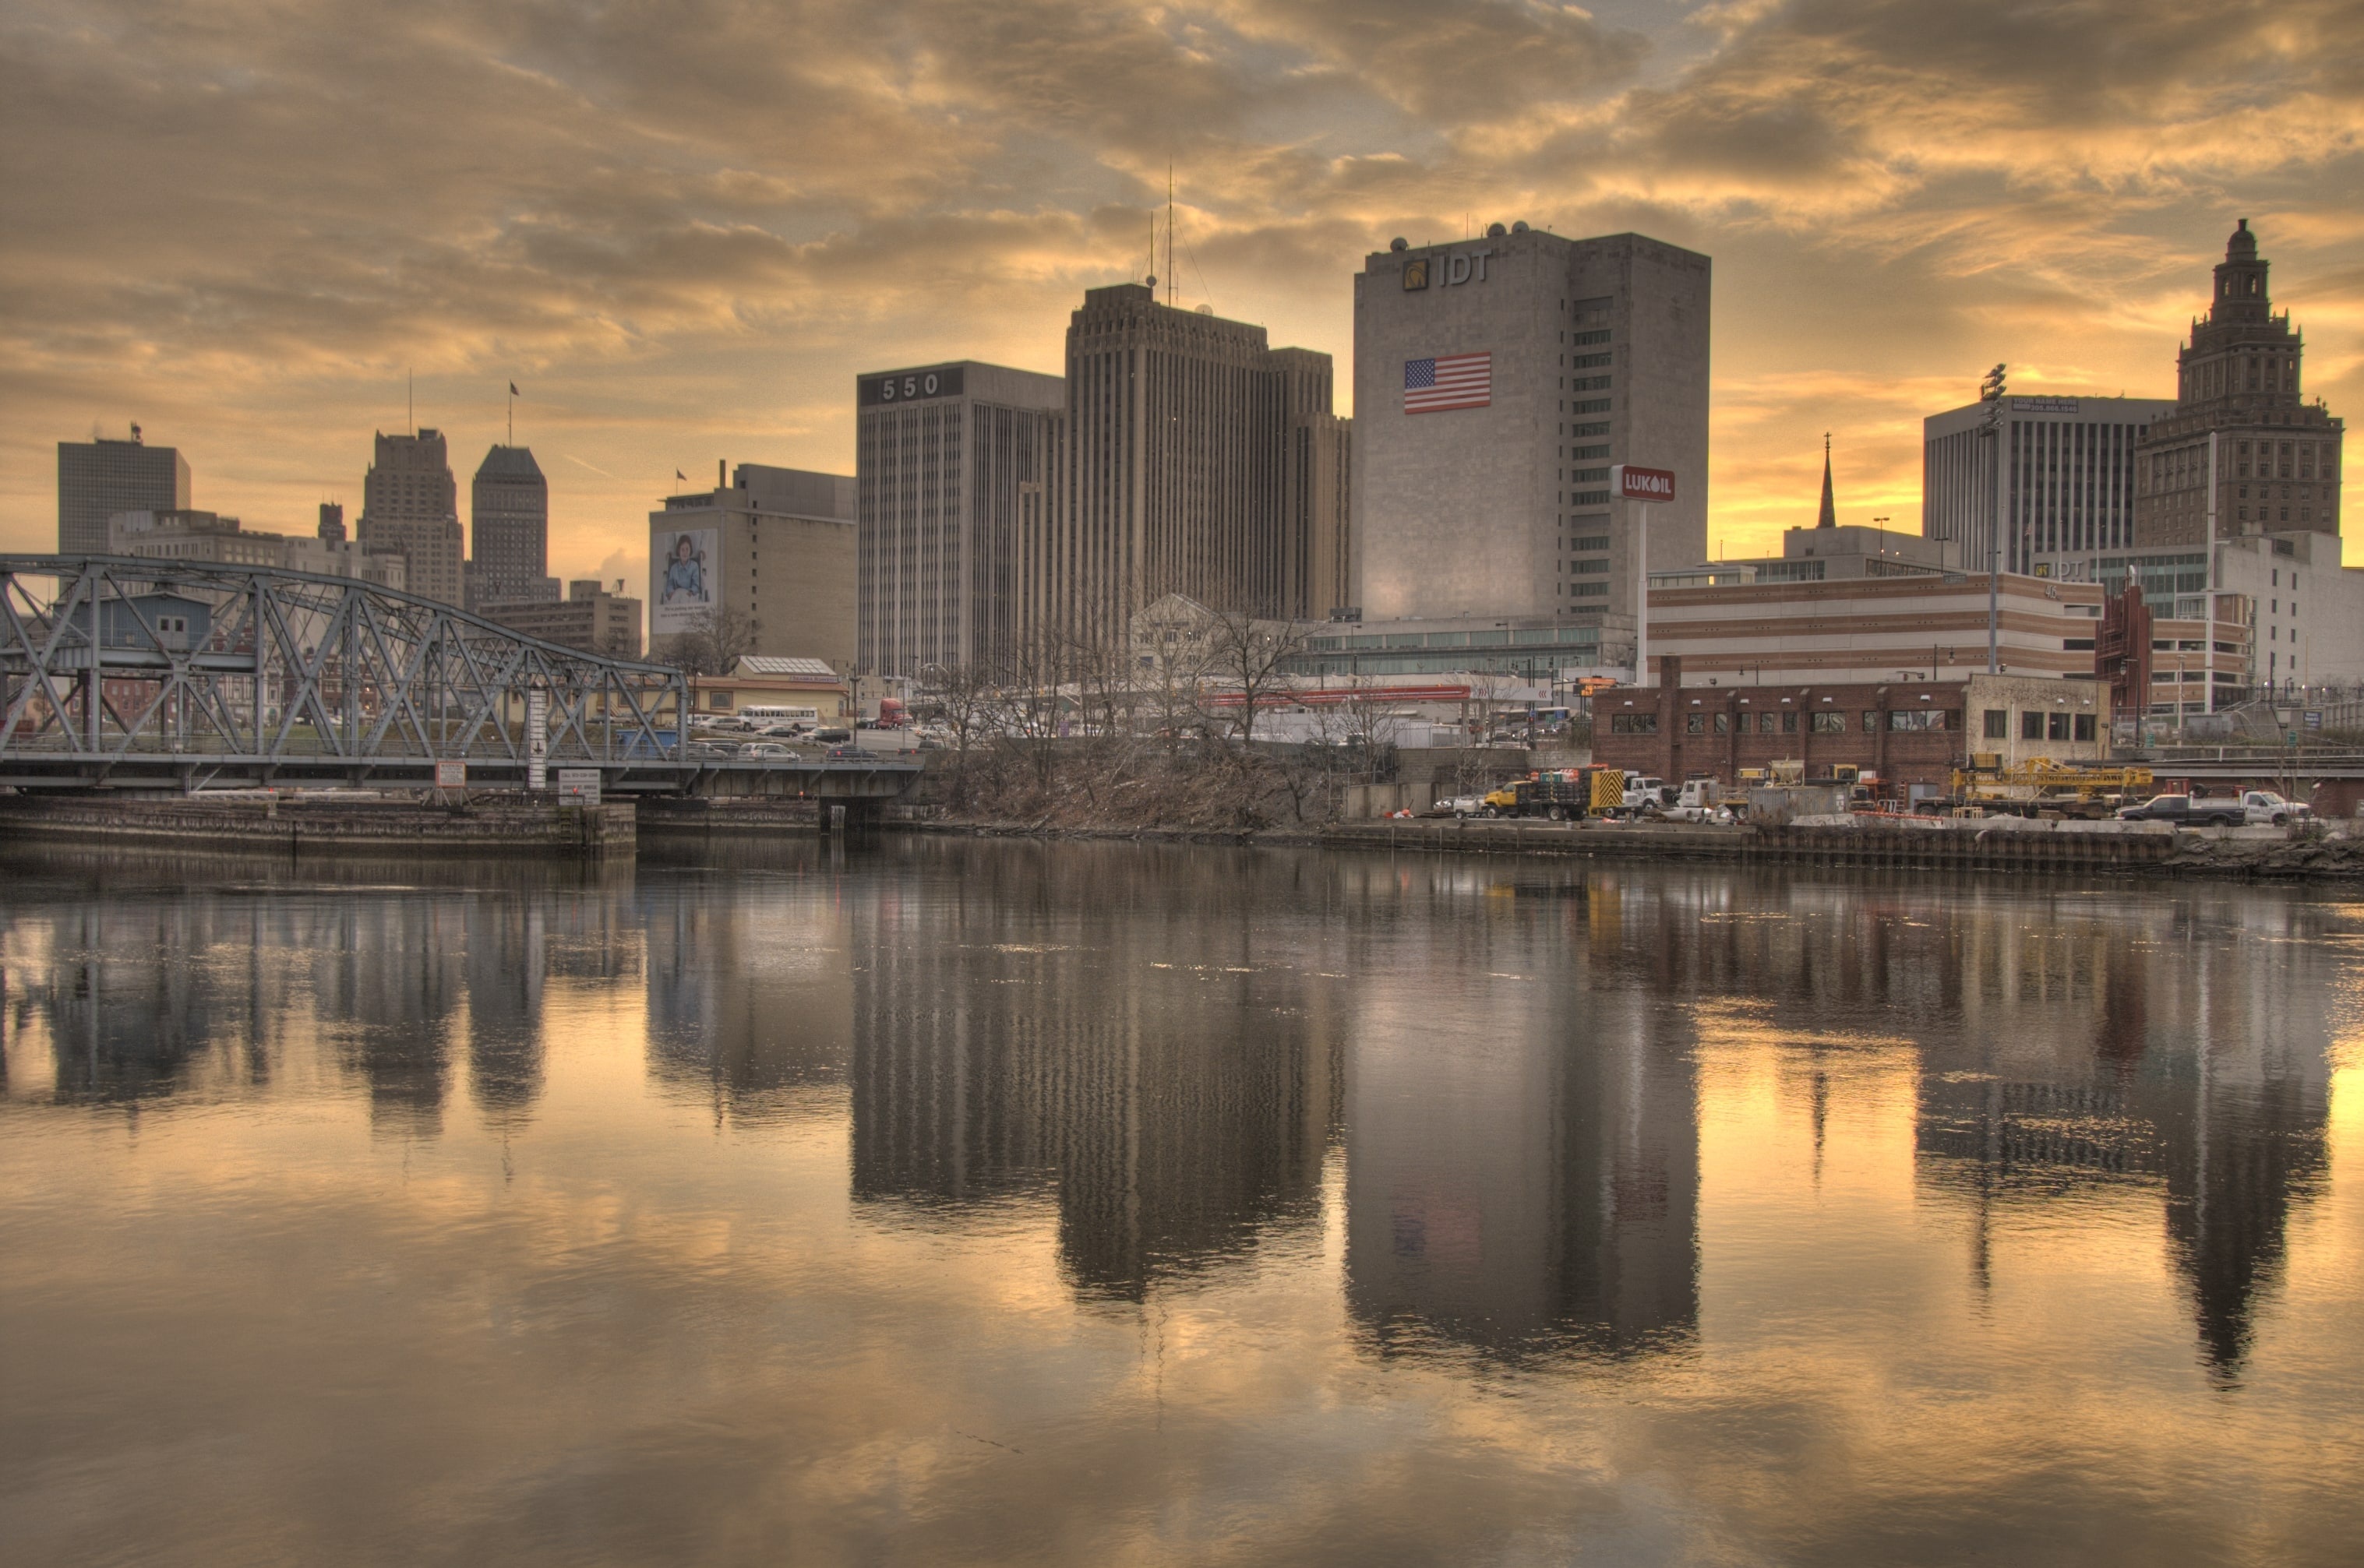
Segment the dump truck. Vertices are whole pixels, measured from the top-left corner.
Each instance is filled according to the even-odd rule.
[[[1623,775],[1606,769],[1575,769],[1543,771],[1490,791],[1484,798],[1485,815],[1500,817],[1543,817],[1552,820],[1579,820],[1596,806],[1602,777],[1616,780],[1621,800]]]

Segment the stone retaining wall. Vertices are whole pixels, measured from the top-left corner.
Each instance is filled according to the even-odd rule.
[[[111,841],[214,851],[267,850],[294,855],[365,851],[381,854],[526,854],[585,859],[632,856],[636,848],[635,808],[628,802],[587,806],[522,801],[479,802],[451,807],[400,801],[304,801],[300,797],[123,801],[95,794],[69,795],[22,795],[0,799],[0,837],[14,841]]]

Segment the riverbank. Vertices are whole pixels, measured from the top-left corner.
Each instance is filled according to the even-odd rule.
[[[1969,870],[2030,873],[2111,873],[2263,880],[2342,880],[2364,877],[2364,837],[2331,829],[2246,828],[2179,830],[2164,824],[2057,823],[2003,818],[1966,821],[1859,817],[1767,828],[1673,823],[1623,824],[1397,818],[1296,829],[1245,830],[1085,828],[1020,823],[931,822],[910,825],[910,830],[981,837],[1315,847],[1429,853],[1565,857],[1603,860],[1789,863],[1894,869]]]

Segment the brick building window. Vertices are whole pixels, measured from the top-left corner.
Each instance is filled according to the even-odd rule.
[[[1771,734],[1776,732],[1778,716],[1772,712],[1768,711],[1757,715],[1757,732],[1764,734]]]
[[[1983,711],[1983,737],[1989,740],[2008,740],[2009,714],[2008,709],[1989,709]]]
[[[2071,733],[2071,716],[2065,713],[2054,713],[2046,716],[2048,722],[2047,740],[2064,741],[2069,740]]]
[[[1713,728],[1715,733],[1721,735],[1728,733],[1730,728],[1730,715],[1719,713],[1713,716]]]
[[[1799,728],[1798,715],[1793,709],[1781,714],[1781,731],[1786,734],[1796,734]]]
[[[1893,732],[1912,732],[1943,730],[1946,728],[1945,710],[1932,709],[1892,710],[1889,716],[1889,728]]]
[[[1872,710],[1863,710],[1861,714],[1861,728],[1867,733],[1876,732],[1879,728],[1879,714]]]
[[[1706,724],[1706,715],[1699,713],[1694,713],[1687,716],[1687,734],[1704,734]]]
[[[2090,743],[2097,739],[2097,716],[2089,714],[2075,715],[2075,740]]]
[[[1655,713],[1612,714],[1611,721],[1611,733],[1621,735],[1655,735],[1657,731],[1657,717]]]
[[[1845,713],[1834,710],[1815,711],[1812,716],[1811,728],[1812,733],[1823,734],[1844,734],[1847,730]]]
[[[2044,715],[2037,711],[2024,711],[2021,716],[2020,739],[2024,740],[2038,740],[2044,739]]]

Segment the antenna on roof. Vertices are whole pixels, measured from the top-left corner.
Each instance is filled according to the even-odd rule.
[[[1169,158],[1168,203],[1166,228],[1166,245],[1165,270],[1167,295],[1166,303],[1170,307],[1175,302],[1176,281],[1173,252],[1175,230],[1175,169],[1173,160]]]

